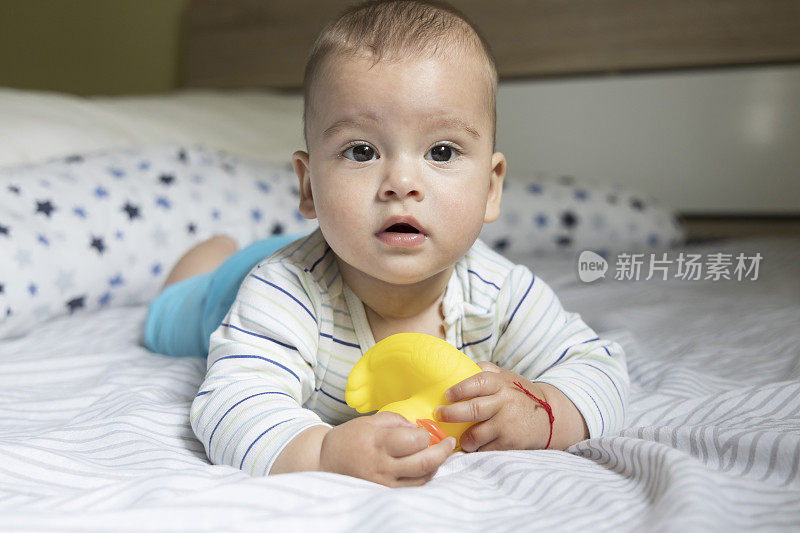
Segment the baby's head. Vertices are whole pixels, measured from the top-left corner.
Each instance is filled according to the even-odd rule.
[[[444,3],[406,0],[368,2],[349,9],[324,29],[316,42],[306,68],[305,87],[304,132],[308,152],[295,152],[294,165],[300,181],[300,212],[308,218],[318,218],[321,231],[335,254],[345,277],[364,274],[391,284],[413,284],[448,269],[473,245],[484,222],[494,221],[499,214],[502,183],[506,167],[503,155],[494,151],[497,74],[488,46],[465,16]],[[411,226],[395,225],[397,217],[406,217]]]

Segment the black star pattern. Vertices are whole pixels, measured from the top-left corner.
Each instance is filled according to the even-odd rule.
[[[181,148],[178,153],[177,156],[178,160],[184,163],[188,162],[187,161],[187,155],[185,150]]]
[[[561,220],[563,226],[567,228],[572,228],[577,222],[577,218],[574,213],[570,212],[571,211],[567,211],[562,213]]]
[[[8,187],[8,191],[14,194],[19,195],[20,193],[20,189],[18,186],[14,185],[9,185]]]
[[[2,284],[0,284],[0,293],[1,295],[4,291],[4,285]]]
[[[637,198],[631,198],[630,203],[631,207],[636,210],[641,211],[644,209],[644,202],[641,200]]]
[[[568,236],[558,236],[556,239],[556,244],[561,247],[566,247],[570,246],[572,241],[570,237]]]
[[[507,239],[503,238],[495,241],[492,246],[494,250],[500,252],[504,250],[508,247],[509,243]]]
[[[81,296],[72,299],[66,302],[66,306],[69,308],[69,313],[71,314],[80,309],[84,307],[85,296]]]
[[[134,205],[129,202],[126,202],[125,206],[121,209],[128,214],[130,220],[137,218],[141,218],[139,211],[139,207]]]
[[[275,223],[271,231],[271,235],[278,235],[283,234],[284,230],[283,226],[279,223]]]
[[[72,155],[65,157],[64,161],[67,163],[75,163],[82,162],[83,160],[83,156],[79,155],[75,154],[77,155]]]
[[[0,234],[4,235],[8,237],[10,236],[10,228],[11,227],[7,226],[0,225]]]
[[[162,184],[169,186],[173,184],[175,180],[175,176],[168,174],[162,174],[159,178],[159,182]]]
[[[52,212],[57,208],[52,204],[50,200],[43,201],[45,202],[36,201],[37,206],[35,212],[37,213],[41,212],[45,214],[49,219]]]
[[[105,246],[102,237],[98,237],[92,236],[90,247],[95,248],[100,255],[102,255],[106,247]]]
[[[188,233],[193,234],[195,234],[197,229],[195,224],[191,222],[187,225],[187,229]]]

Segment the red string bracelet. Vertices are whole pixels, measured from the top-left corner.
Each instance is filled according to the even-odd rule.
[[[518,387],[527,395],[533,399],[541,405],[546,411],[549,417],[550,427],[550,434],[548,439],[547,444],[544,449],[547,449],[549,446],[552,438],[554,417],[552,413],[552,409],[550,405],[544,400],[538,398],[530,392],[523,387],[521,383],[517,382],[513,383]]]

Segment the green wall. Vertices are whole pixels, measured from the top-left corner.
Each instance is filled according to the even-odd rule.
[[[166,91],[177,87],[181,20],[189,0],[0,0],[0,86],[58,91],[82,95],[146,93]]]

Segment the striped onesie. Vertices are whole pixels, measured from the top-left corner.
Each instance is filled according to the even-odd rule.
[[[278,455],[289,442],[305,429],[315,425],[334,426],[360,415],[345,403],[345,385],[352,367],[375,342],[361,301],[342,279],[332,252],[319,229],[279,250],[250,271],[222,325],[211,335],[206,376],[192,405],[191,425],[212,463],[232,465],[251,475],[267,475]],[[598,338],[576,313],[565,312],[552,289],[523,265],[515,265],[478,240],[456,264],[442,300],[445,339],[475,361],[488,361],[534,381],[546,382],[560,389],[576,406],[585,419],[592,438],[618,431],[622,427],[629,382],[622,348],[616,343]]]

